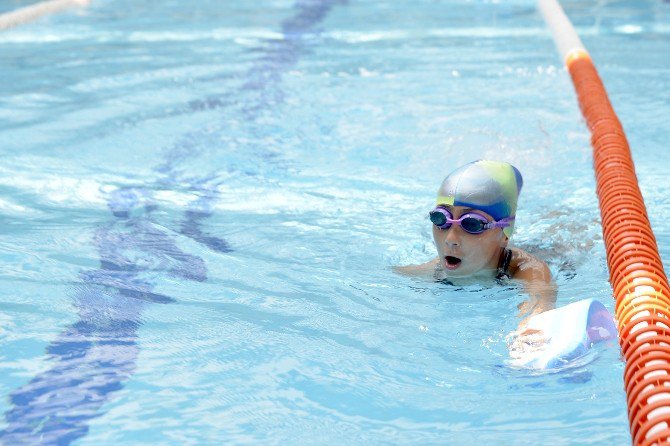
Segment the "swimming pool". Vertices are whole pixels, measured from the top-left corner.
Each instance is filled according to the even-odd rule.
[[[489,285],[458,287],[398,277],[390,266],[428,260],[434,253],[426,215],[440,180],[453,167],[477,158],[509,159],[525,174],[515,242],[549,260],[559,286],[559,305],[592,296],[613,307],[598,219],[588,133],[584,126],[569,81],[532,1],[491,2],[419,1],[322,1],[196,2],[132,2],[121,0],[59,15],[0,34],[3,77],[0,111],[3,273],[0,300],[0,441],[4,444],[216,444],[225,443],[316,444],[472,444],[624,444],[630,442],[618,350],[604,345],[572,368],[551,374],[507,368],[505,335],[516,326],[519,289]],[[668,45],[670,6],[666,2],[562,2],[594,59],[626,130],[663,260],[670,254],[670,230],[663,153],[667,124],[669,59],[661,57]]]

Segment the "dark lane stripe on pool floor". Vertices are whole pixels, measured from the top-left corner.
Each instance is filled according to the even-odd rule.
[[[115,219],[98,230],[94,238],[100,257],[100,269],[81,272],[81,284],[72,297],[80,320],[67,327],[47,348],[47,361],[53,364],[49,370],[39,374],[9,396],[12,406],[5,414],[8,426],[0,432],[0,440],[4,445],[33,444],[67,445],[88,433],[90,420],[105,414],[101,409],[134,373],[139,349],[137,342],[143,309],[149,304],[171,304],[175,299],[154,292],[152,283],[141,278],[141,274],[155,269],[144,267],[134,261],[136,254],[149,255],[154,264],[165,266],[170,277],[186,280],[203,281],[207,280],[207,269],[203,259],[180,250],[169,233],[153,223],[151,214],[157,207],[148,188],[119,189],[109,197],[108,205]],[[295,14],[281,23],[284,38],[254,51],[262,53],[257,63],[247,74],[247,81],[243,88],[260,91],[258,100],[243,105],[241,113],[248,120],[255,120],[259,112],[277,104],[283,94],[276,88],[283,72],[296,64],[302,51],[304,35],[325,18],[334,5],[346,3],[341,0],[301,0],[294,5]],[[190,188],[200,196],[186,211],[179,232],[219,253],[232,252],[231,246],[224,240],[207,234],[200,226],[211,215],[213,203],[217,198],[216,186],[207,186],[205,182],[194,182]],[[184,185],[176,173],[180,162],[197,154],[178,145],[168,152],[158,171],[164,174],[163,185]],[[134,216],[138,207],[145,207],[139,216]]]

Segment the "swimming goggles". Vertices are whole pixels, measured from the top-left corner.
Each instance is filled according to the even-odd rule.
[[[515,217],[505,217],[498,221],[488,221],[486,217],[477,213],[468,213],[464,214],[458,219],[453,219],[453,216],[449,210],[443,206],[439,206],[429,213],[430,219],[434,225],[443,230],[448,229],[453,224],[459,225],[466,232],[472,234],[479,234],[489,229],[500,227],[501,228],[510,226],[511,222]]]

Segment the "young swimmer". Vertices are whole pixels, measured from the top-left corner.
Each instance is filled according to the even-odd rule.
[[[522,176],[515,167],[507,163],[485,160],[479,160],[465,165],[451,172],[443,181],[438,192],[436,207],[429,213],[438,257],[424,264],[395,267],[395,271],[404,275],[421,276],[458,282],[466,278],[480,280],[509,278],[521,281],[529,299],[518,306],[522,315],[526,317],[519,325],[520,334],[526,337],[539,333],[523,329],[528,317],[555,308],[556,290],[546,263],[525,251],[508,245],[513,232],[518,196],[522,186]],[[518,342],[537,344],[541,337],[531,340],[525,339]]]

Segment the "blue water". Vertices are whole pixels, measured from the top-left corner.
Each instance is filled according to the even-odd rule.
[[[516,307],[524,298],[518,287],[486,283],[457,287],[396,276],[390,266],[428,261],[435,253],[426,216],[440,181],[452,168],[479,157],[512,161],[525,175],[514,243],[547,260],[559,286],[559,305],[594,296],[613,309],[595,194],[589,140],[568,78],[532,1],[415,1],[261,0],[253,2],[94,1],[89,8],[62,13],[0,34],[0,217],[1,221],[0,364],[0,440],[2,444],[455,444],[626,444],[630,442],[619,352],[615,345],[600,346],[565,370],[541,373],[509,368],[505,336],[519,323]],[[631,142],[642,189],[664,262],[670,254],[670,214],[664,158],[668,135],[670,4],[665,1],[563,2],[600,71]],[[4,12],[28,2],[2,1]]]

